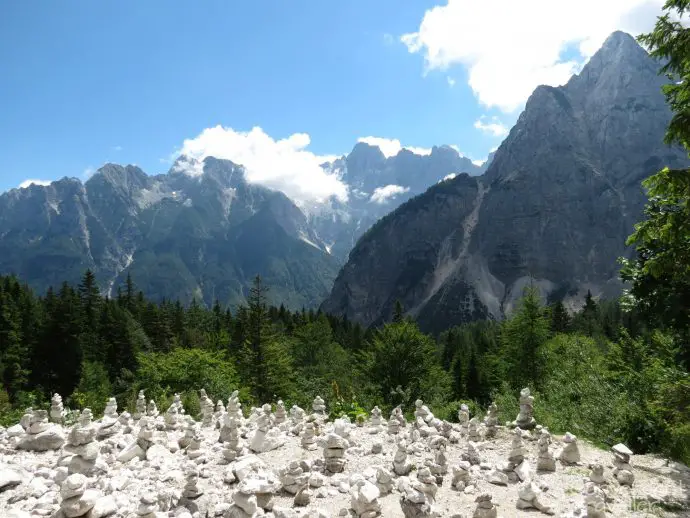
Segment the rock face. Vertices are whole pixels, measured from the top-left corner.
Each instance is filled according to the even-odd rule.
[[[243,168],[229,161],[208,157],[203,163],[181,156],[166,175],[148,176],[138,167],[106,164],[84,183],[74,178],[65,178],[49,185],[10,190],[0,196],[0,271],[16,274],[40,293],[66,280],[76,284],[87,268],[93,271],[105,292],[113,291],[130,273],[139,288],[155,299],[179,299],[186,304],[195,298],[210,305],[215,299],[232,304],[244,302],[244,295],[257,272],[271,288],[271,301],[295,309],[318,306],[329,293],[338,270],[359,237],[380,217],[450,174],[465,172],[478,175],[484,170],[448,147],[435,147],[427,157],[402,149],[397,156],[386,159],[378,148],[360,142],[349,155],[323,166],[351,187],[348,201],[333,200],[298,206],[283,194],[246,181]],[[399,185],[399,195],[372,198],[377,189]]]
[[[579,303],[589,288],[595,296],[616,294],[619,290],[617,257],[627,254],[625,240],[640,217],[645,198],[639,182],[664,166],[680,167],[688,164],[684,151],[663,145],[664,132],[671,116],[660,89],[666,80],[657,74],[659,66],[628,34],[614,33],[578,75],[561,87],[538,87],[485,173],[479,177],[463,175],[436,185],[404,204],[374,225],[353,249],[322,309],[368,325],[390,320],[397,299],[426,331],[438,331],[456,323],[489,317],[500,318],[511,311],[531,277],[544,296],[566,300],[571,306]]]

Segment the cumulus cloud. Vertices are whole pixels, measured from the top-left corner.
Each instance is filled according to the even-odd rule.
[[[622,30],[635,35],[652,28],[665,0],[581,0],[576,5],[565,0],[497,0],[490,2],[471,0],[447,0],[446,5],[440,5],[426,11],[417,31],[403,35],[401,39],[411,53],[420,53],[424,56],[426,70],[445,70],[454,65],[464,65],[468,70],[469,85],[482,104],[511,112],[521,107],[537,85],[544,84],[555,86],[562,85],[575,73],[579,72],[584,64],[600,47],[607,36],[615,30]]]
[[[444,178],[438,182],[439,183],[446,181],[448,181],[453,179],[458,175],[455,173],[451,173],[447,175]]]
[[[22,189],[28,188],[29,186],[34,185],[43,186],[47,186],[51,184],[51,181],[47,180],[33,179],[28,179],[20,183],[19,188]]]
[[[486,116],[483,116],[476,120],[473,126],[481,131],[489,134],[496,137],[504,137],[509,133],[509,129],[504,124],[499,121],[497,117],[492,117],[488,122]]]
[[[174,154],[185,155],[189,160],[181,166],[187,174],[196,175],[202,172],[197,163],[210,156],[221,159],[227,159],[245,167],[247,181],[281,191],[298,203],[322,201],[333,195],[343,201],[347,200],[348,194],[347,186],[334,174],[330,174],[320,166],[326,162],[334,160],[336,156],[318,155],[307,149],[310,144],[310,136],[304,133],[297,133],[283,139],[275,140],[259,127],[254,127],[251,131],[243,132],[219,125],[204,130],[195,138],[185,140],[181,148]]]
[[[371,202],[379,204],[385,204],[389,200],[395,197],[400,194],[406,193],[410,190],[409,187],[405,187],[397,185],[391,184],[383,187],[379,187],[375,189],[370,199]]]
[[[397,139],[387,139],[387,138],[368,136],[370,137],[363,137],[358,139],[358,142],[362,142],[379,148],[386,158],[396,156],[402,149],[406,149],[418,155],[429,155],[431,152],[431,148],[426,148],[406,146],[402,146],[400,141]]]

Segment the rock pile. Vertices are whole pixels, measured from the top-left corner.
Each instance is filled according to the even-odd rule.
[[[520,410],[516,419],[512,424],[513,427],[518,427],[524,430],[530,430],[536,427],[536,421],[533,416],[533,408],[534,398],[531,394],[529,388],[525,388],[521,390],[519,400]]]
[[[56,450],[62,447],[65,441],[65,438],[59,425],[49,423],[48,415],[48,411],[28,409],[22,418],[21,423],[25,431],[17,445],[18,449],[33,451],[39,451]]]
[[[633,453],[628,447],[620,443],[612,446],[612,451],[614,455],[613,463],[614,467],[613,474],[614,478],[622,485],[632,487],[634,480],[634,475],[630,463],[630,459]]]
[[[331,473],[339,473],[343,471],[345,464],[345,450],[347,447],[347,441],[343,438],[336,434],[330,433],[325,437],[324,457],[326,469]]]
[[[65,414],[64,409],[62,398],[58,393],[54,393],[51,399],[50,417],[50,421],[54,423],[60,424],[64,424],[64,418]]]
[[[563,439],[564,445],[559,454],[558,457],[561,462],[567,465],[574,464],[580,462],[581,457],[577,442],[577,437],[567,431]]]

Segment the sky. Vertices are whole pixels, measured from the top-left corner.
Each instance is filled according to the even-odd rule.
[[[651,28],[664,0],[520,0],[413,0],[350,0],[343,2],[316,0],[187,1],[147,0],[41,2],[0,0],[0,192],[33,182],[46,182],[67,176],[85,179],[104,163],[136,164],[149,174],[167,172],[178,154],[190,156],[188,174],[199,173],[194,161],[212,155],[246,165],[251,180],[281,189],[300,200],[320,199],[331,194],[346,198],[347,188],[319,164],[349,152],[358,140],[378,144],[386,155],[394,155],[403,146],[423,155],[434,145],[452,145],[473,160],[481,161],[504,139],[534,88],[540,84],[561,85],[586,62],[614,29],[637,34]]]

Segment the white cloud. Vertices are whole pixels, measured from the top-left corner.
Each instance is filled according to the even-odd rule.
[[[82,179],[86,180],[90,178],[96,171],[96,169],[92,166],[87,166],[82,173]]]
[[[410,190],[409,187],[404,187],[397,185],[390,184],[383,187],[379,187],[375,189],[369,201],[380,204],[384,204],[390,199],[395,197],[400,194],[406,193]]]
[[[23,189],[27,188],[32,185],[43,186],[47,186],[51,184],[51,181],[47,180],[33,179],[28,179],[19,184],[19,189]]]
[[[448,84],[451,88],[455,86],[456,82],[457,81],[453,78],[449,76],[447,76],[447,82]]]
[[[499,146],[496,146],[492,147],[489,151],[489,153],[493,153],[497,151]]]
[[[119,145],[117,145],[112,147],[115,152],[119,152],[123,150],[123,147]]]
[[[427,70],[437,69],[444,70],[459,63],[468,69],[469,84],[481,103],[490,107],[496,106],[506,112],[511,112],[521,107],[537,85],[544,84],[556,86],[566,83],[598,49],[609,34],[616,30],[622,30],[635,35],[652,28],[665,0],[580,0],[577,5],[565,0],[495,0],[491,2],[472,0],[447,0],[446,4],[427,10],[417,31],[403,35],[401,39],[411,53],[420,53],[424,55]],[[562,57],[567,50],[575,50],[576,56]]]
[[[495,117],[492,117],[488,122],[486,116],[483,116],[476,120],[473,126],[483,132],[488,133],[496,137],[504,137],[509,133],[509,129]]]
[[[472,162],[475,166],[480,167],[485,163],[486,163],[486,159],[482,159],[484,160],[472,160]]]
[[[451,173],[447,175],[444,178],[438,182],[439,183],[450,180],[454,179],[457,175],[456,173]]]
[[[386,158],[396,156],[402,149],[406,149],[418,155],[429,155],[431,152],[431,148],[426,148],[406,146],[403,147],[398,139],[387,139],[387,138],[368,136],[370,137],[363,137],[358,139],[358,142],[362,142],[379,148]]]
[[[281,191],[296,202],[321,201],[333,195],[344,201],[348,196],[347,186],[339,180],[336,175],[328,173],[321,168],[322,163],[334,160],[335,156],[317,155],[307,149],[310,143],[309,134],[297,133],[276,141],[259,127],[254,127],[250,132],[242,132],[218,125],[204,130],[195,138],[185,140],[180,150],[176,151],[175,155],[184,155],[192,159],[185,164],[187,174],[199,174],[203,171],[194,165],[196,161],[200,161],[209,156],[230,160],[245,167],[248,181]]]

